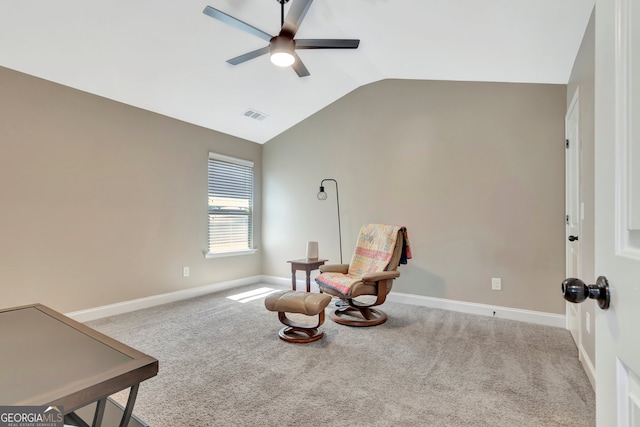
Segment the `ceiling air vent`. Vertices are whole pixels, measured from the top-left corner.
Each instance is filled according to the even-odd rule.
[[[266,114],[259,112],[254,109],[249,109],[243,113],[244,116],[255,120],[261,121],[265,120],[268,116]]]

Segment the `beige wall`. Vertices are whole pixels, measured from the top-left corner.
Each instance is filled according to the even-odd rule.
[[[595,107],[594,103],[595,73],[595,11],[589,22],[578,53],[567,88],[567,106],[571,101],[577,89],[579,96],[579,124],[581,149],[580,158],[580,198],[584,205],[584,219],[581,225],[579,240],[580,248],[580,278],[589,283],[595,283],[596,278],[594,266],[595,256],[594,193],[595,189],[594,174],[594,120]],[[596,305],[594,300],[588,300],[581,304],[581,325],[585,325],[587,312],[589,312],[591,333],[587,333],[583,326],[582,345],[590,360],[595,366],[595,315]]]
[[[289,277],[288,259],[303,256],[306,240],[318,240],[321,256],[338,261],[338,249],[334,186],[328,183],[329,201],[319,202],[315,197],[321,178],[335,178],[339,180],[345,261],[349,260],[360,225],[371,221],[408,225],[414,254],[394,289],[401,292],[558,313],[565,312],[558,288],[564,274],[563,120],[566,107],[566,86],[409,81],[383,81],[358,89],[282,135],[262,146],[1,68],[0,180],[2,237],[0,275],[3,307],[39,301],[66,312],[260,274]],[[260,250],[257,255],[205,260],[201,252],[206,244],[206,162],[208,150],[256,161],[256,208],[256,241]],[[503,292],[490,291],[490,277],[502,277]],[[191,267],[191,278],[181,278],[182,266]]]
[[[256,163],[256,188],[260,188],[262,146],[5,69],[0,67],[0,147],[0,194],[2,206],[0,210],[0,283],[2,307],[38,302],[66,312],[250,276],[261,273],[261,254],[240,257],[205,260],[202,251],[207,245],[207,158],[209,150],[252,160]],[[260,246],[260,195],[258,191],[256,203],[256,240]],[[182,278],[182,266],[190,266],[190,278]]]
[[[328,200],[320,203],[315,197],[321,178],[336,178],[339,183],[345,263],[351,256],[360,225],[377,222],[407,225],[415,258],[402,268],[393,290],[413,294],[564,314],[564,303],[559,289],[564,276],[564,118],[566,110],[566,86],[551,85],[385,80],[358,89],[263,146],[263,273],[286,278],[290,274],[285,260],[304,256],[306,240],[319,240],[320,256],[335,262],[339,260],[334,184],[327,184]],[[502,277],[503,291],[491,291],[491,277]]]

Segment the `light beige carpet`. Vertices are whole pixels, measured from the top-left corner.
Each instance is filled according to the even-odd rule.
[[[311,344],[291,344],[279,340],[277,333],[281,326],[275,313],[265,310],[262,298],[245,303],[229,300],[226,296],[251,289],[247,287],[90,322],[90,326],[157,358],[160,363],[159,376],[142,383],[134,413],[153,427],[224,426],[530,426],[595,426],[595,400],[593,391],[577,357],[577,350],[568,332],[563,329],[387,302],[381,307],[390,317],[384,325],[368,328],[353,328],[335,324],[328,317],[323,327],[325,339]]]

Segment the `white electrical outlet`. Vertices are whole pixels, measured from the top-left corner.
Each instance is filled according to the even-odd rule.
[[[586,328],[585,328],[588,334],[589,333],[590,335],[590,314],[591,313],[587,312],[585,314],[585,320]]]
[[[183,277],[189,277],[190,275],[190,269],[187,265],[187,267],[183,267]]]
[[[499,278],[492,278],[492,290],[501,290],[501,279]]]

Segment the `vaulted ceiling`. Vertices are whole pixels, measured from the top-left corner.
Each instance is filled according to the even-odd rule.
[[[258,143],[264,143],[353,90],[368,83],[388,78],[407,79],[547,83],[566,84],[594,3],[590,0],[314,0],[300,28],[296,38],[356,38],[361,40],[358,50],[299,50],[298,54],[310,72],[310,76],[299,78],[293,70],[271,65],[268,54],[235,66],[225,60],[268,45],[265,41],[201,13],[208,4],[270,34],[276,35],[280,28],[280,6],[277,0],[15,0],[0,4],[0,65],[12,69],[114,100]],[[262,121],[244,115],[250,109],[266,116]]]

